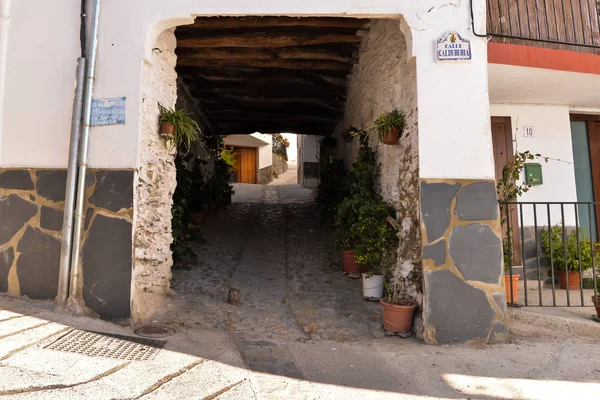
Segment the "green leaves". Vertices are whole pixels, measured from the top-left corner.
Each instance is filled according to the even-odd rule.
[[[592,243],[588,238],[584,230],[579,228],[579,234],[576,230],[572,230],[569,234],[565,232],[565,240],[563,240],[563,232],[562,225],[559,223],[550,230],[545,229],[540,232],[540,238],[543,250],[549,255],[552,253],[552,260],[555,268],[560,271],[579,272],[591,269],[593,265],[599,266],[600,258],[595,251],[596,257],[592,264],[592,245],[598,247],[598,243]]]
[[[396,109],[392,110],[394,111],[388,112],[383,114],[378,117],[374,124],[373,130],[377,131],[379,139],[382,141],[384,136],[389,130],[394,129],[399,129],[401,135],[405,127],[405,117],[403,112]]]
[[[187,151],[191,148],[191,144],[200,140],[200,128],[196,121],[188,116],[190,115],[181,110],[177,110],[173,108],[166,108],[159,103],[158,105],[160,113],[160,122],[167,122],[172,124],[176,127],[173,142],[173,146],[178,149],[182,148]]]

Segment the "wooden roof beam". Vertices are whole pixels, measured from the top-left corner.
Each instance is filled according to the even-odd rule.
[[[181,48],[208,48],[231,47],[259,48],[270,47],[275,48],[319,45],[333,43],[354,43],[359,44],[363,38],[357,35],[343,34],[307,35],[276,34],[266,35],[263,33],[248,33],[232,36],[202,36],[194,38],[178,39],[177,46]]]

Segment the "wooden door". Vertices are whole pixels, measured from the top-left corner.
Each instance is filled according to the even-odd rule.
[[[244,183],[257,184],[257,148],[236,148],[236,161],[237,183]]]
[[[514,156],[513,142],[512,138],[511,119],[508,117],[492,117],[491,121],[496,181],[502,178],[503,170],[506,165]],[[513,243],[514,247],[513,252],[513,265],[522,265],[522,259],[519,224],[517,206],[512,204],[509,213],[509,220],[513,236]],[[503,229],[503,238],[507,235],[505,226]],[[501,217],[506,218],[505,214]],[[504,209],[503,213],[506,214]]]
[[[595,202],[600,202],[600,122],[596,121],[588,121],[588,134],[590,149],[590,159],[591,163],[594,197]],[[598,232],[598,238],[600,238],[600,206],[596,206],[595,212],[596,220],[596,228]]]

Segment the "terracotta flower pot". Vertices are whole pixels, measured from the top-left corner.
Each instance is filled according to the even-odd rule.
[[[399,143],[400,133],[400,129],[398,128],[392,128],[387,130],[385,134],[383,135],[382,140],[383,143],[389,145],[395,145]]]
[[[580,272],[568,272],[568,290],[580,290]],[[558,276],[560,284],[560,289],[567,289],[567,271],[558,271]]]
[[[414,312],[417,306],[416,301],[407,301],[405,305],[399,305],[387,303],[384,299],[380,299],[380,303],[383,307],[383,325],[385,330],[393,332],[410,332],[412,328],[413,318]]]
[[[355,260],[355,255],[353,250],[346,250],[342,251],[341,250],[343,268],[345,273],[350,274],[360,274],[361,270],[360,266]]]
[[[596,311],[598,317],[600,318],[600,297],[599,295],[597,299],[596,296],[591,296],[593,304],[594,304]]]
[[[199,227],[207,221],[209,216],[208,212],[204,211],[199,211],[201,212],[191,212],[190,215],[190,221],[194,228],[198,228]]]
[[[520,278],[521,274],[513,274],[512,276],[513,280],[513,284],[512,289],[513,297],[512,301],[517,302],[518,300],[518,282]],[[506,299],[507,303],[511,303],[511,294],[510,277],[509,273],[504,275],[505,279],[505,283]]]
[[[163,139],[170,140],[174,139],[175,133],[176,128],[174,124],[167,122],[162,122],[161,125],[160,135]]]

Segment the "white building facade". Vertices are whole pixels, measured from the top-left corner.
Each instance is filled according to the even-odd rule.
[[[370,126],[378,114],[396,106],[406,113],[408,125],[399,147],[375,143],[382,168],[380,190],[384,198],[396,206],[402,231],[397,266],[391,274],[420,304],[422,311],[418,334],[429,343],[448,343],[481,340],[491,342],[508,340],[499,216],[494,187],[495,171],[490,119],[490,95],[495,90],[488,90],[488,40],[473,33],[485,31],[486,1],[465,2],[392,0],[330,0],[318,2],[147,0],[100,0],[97,59],[93,90],[94,99],[124,99],[124,122],[90,128],[88,170],[85,183],[83,241],[79,257],[82,277],[71,290],[73,300],[104,318],[131,318],[136,324],[150,319],[169,289],[171,261],[170,209],[175,182],[173,155],[158,136],[158,103],[174,106],[177,95],[176,27],[193,23],[196,17],[235,16],[341,17],[373,19],[363,39],[360,59],[352,70],[341,129],[347,125]],[[0,293],[52,300],[57,294],[59,270],[60,244],[77,58],[80,54],[80,1],[1,0],[0,83],[0,224],[4,229],[0,239]],[[535,141],[549,134],[568,144],[568,103],[549,108],[511,104],[510,96],[497,96],[491,107],[494,116],[521,116],[515,126],[537,125]],[[470,44],[470,60],[438,61],[437,42],[454,32]],[[558,144],[550,148],[533,149],[557,158],[569,158],[568,149]],[[339,144],[339,154],[350,163],[356,152],[356,144]],[[574,198],[573,182],[564,185],[564,199]],[[555,173],[568,178],[567,164],[556,164]],[[88,26],[94,9],[91,0],[88,7]],[[544,118],[547,114],[559,119],[555,125]],[[330,136],[333,132],[303,132]]]

